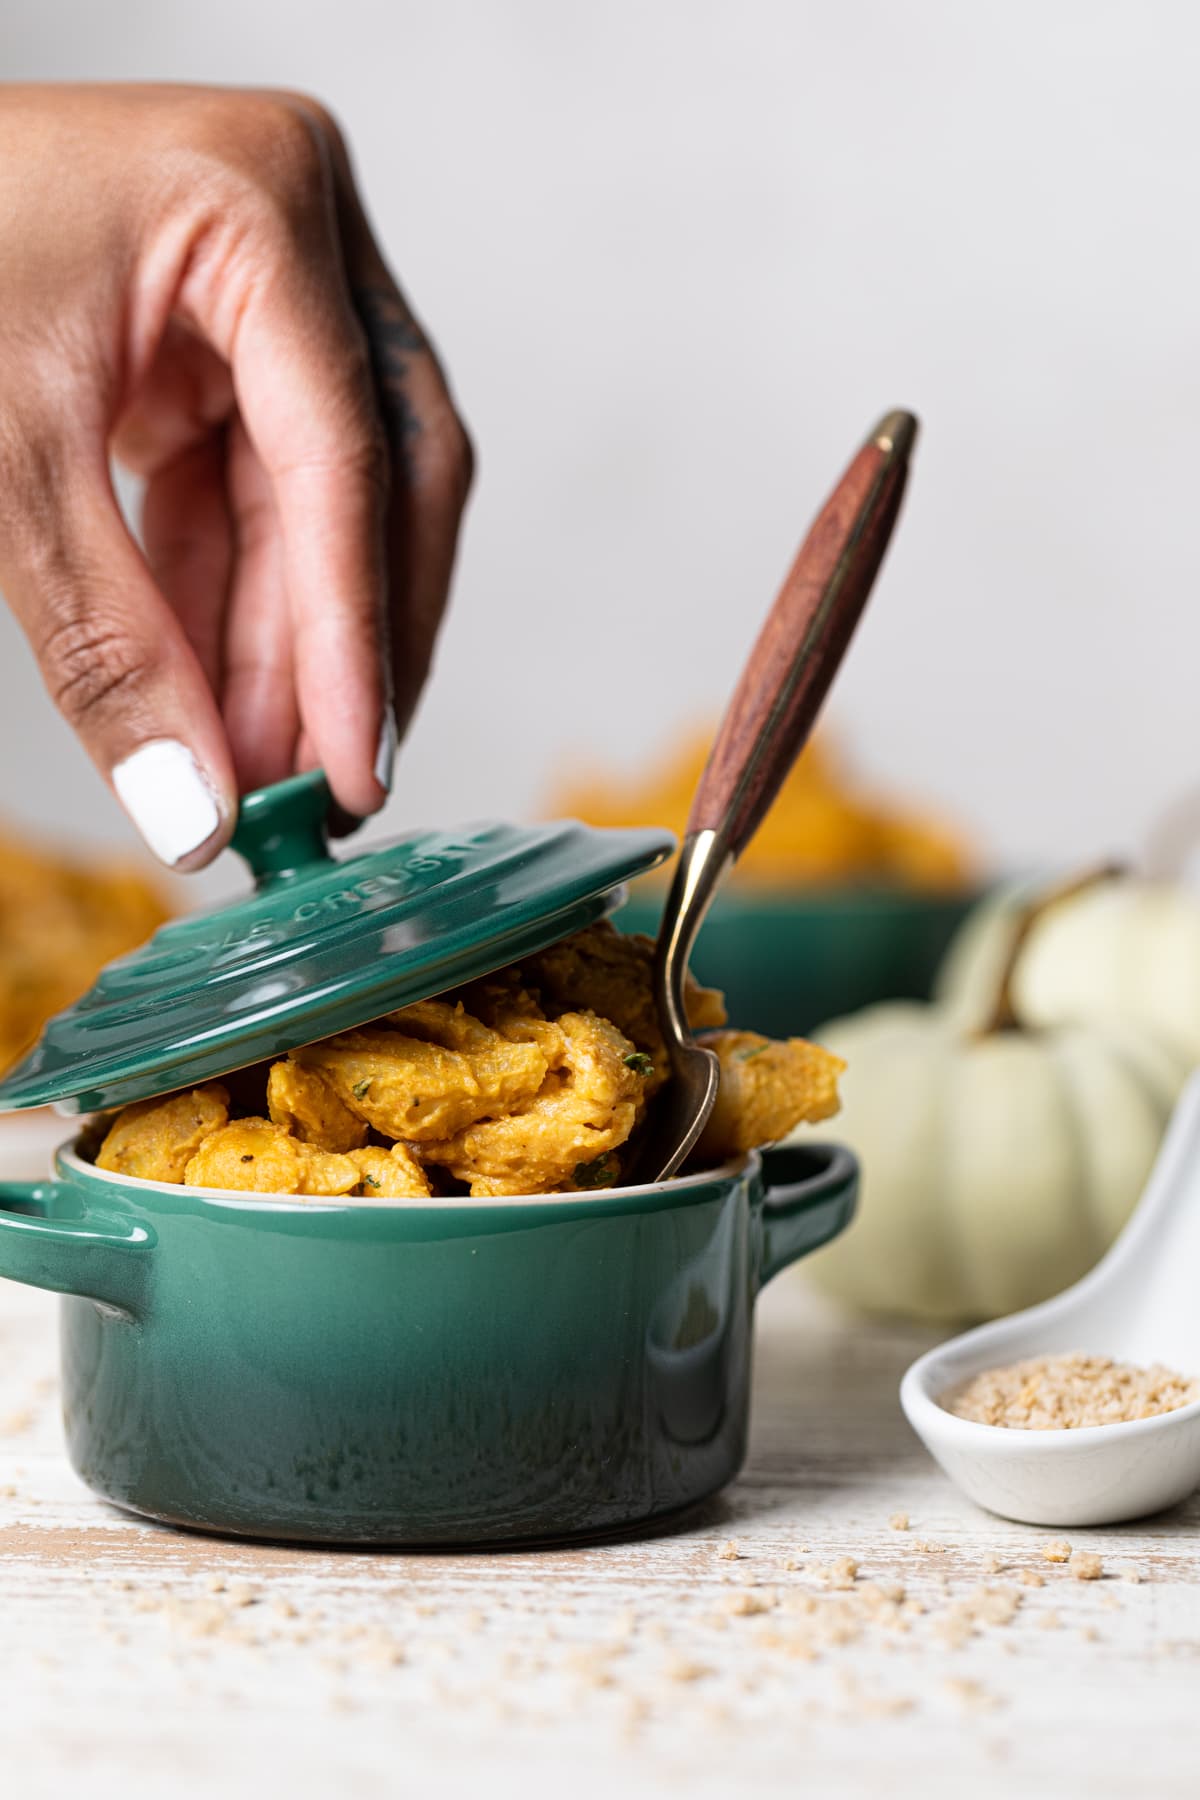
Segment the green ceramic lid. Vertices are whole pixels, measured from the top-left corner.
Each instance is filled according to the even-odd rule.
[[[670,833],[654,830],[598,830],[570,821],[533,826],[487,823],[450,831],[425,831],[337,860],[330,855],[324,825],[330,798],[323,775],[313,772],[250,795],[244,800],[232,847],[250,864],[257,890],[245,900],[167,923],[143,948],[111,964],[84,998],[50,1022],[36,1047],[0,1087],[0,1112],[52,1104],[69,1113],[105,1109],[205,1080],[346,1028],[500,968],[602,917],[623,901],[625,881],[661,862],[675,846]]]

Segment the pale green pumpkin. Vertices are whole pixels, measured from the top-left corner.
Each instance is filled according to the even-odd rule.
[[[1200,894],[1175,883],[1111,876],[1086,882],[1077,894],[1046,906],[1029,930],[1010,980],[1013,1004],[1023,1020],[1032,1025],[1113,1018],[1136,1021],[1171,1037],[1194,1063],[1200,1061]],[[939,995],[964,1018],[976,1013],[997,966],[1005,960],[1027,903],[1028,891],[1017,888],[976,910],[945,962]]]
[[[1046,891],[1046,881],[1030,880],[998,886],[970,912],[949,945],[938,972],[933,991],[933,999],[965,1028],[981,1028],[994,1013],[999,992],[1012,962],[1018,934],[1028,926],[1028,914]]]
[[[1026,955],[1055,914],[1064,919],[1085,896],[1063,901],[1032,919],[1027,894],[987,903],[949,956],[945,999],[933,1006],[892,1003],[819,1028],[813,1035],[848,1061],[837,1133],[863,1161],[860,1213],[845,1235],[805,1265],[820,1286],[863,1309],[946,1323],[1003,1315],[1048,1297],[1084,1275],[1113,1241],[1139,1197],[1193,1056],[1174,1036],[1142,1020],[1116,1016],[1030,1026],[1024,1012]]]

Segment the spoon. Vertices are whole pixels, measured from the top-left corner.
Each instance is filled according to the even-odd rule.
[[[907,1370],[899,1394],[908,1420],[946,1473],[977,1504],[1004,1517],[1045,1526],[1093,1526],[1137,1518],[1174,1504],[1200,1486],[1200,1400],[1154,1417],[1095,1427],[1049,1430],[1010,1429],[960,1419],[938,1404],[939,1398],[986,1370],[1044,1355],[1081,1350],[1143,1365],[1160,1361],[1183,1375],[1200,1375],[1200,1312],[1196,1304],[1196,1271],[1200,1266],[1200,1071],[1183,1091],[1142,1198],[1120,1237],[1099,1264],[1077,1284],[1038,1306],[977,1328],[925,1354]]]
[[[630,1181],[663,1181],[676,1172],[697,1143],[715,1103],[719,1082],[718,1057],[694,1041],[684,1007],[684,980],[691,951],[717,885],[753,835],[806,742],[873,585],[897,517],[918,426],[913,414],[895,410],[884,417],[854,457],[812,526],[762,628],[723,719],[695,795],[657,941],[654,977],[656,1008],[673,1071],[636,1151]]]

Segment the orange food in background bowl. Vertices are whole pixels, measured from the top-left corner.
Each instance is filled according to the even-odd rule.
[[[0,834],[0,1074],[6,1073],[35,1043],[46,1020],[85,994],[105,964],[141,944],[169,914],[162,897],[134,865],[117,860],[68,855],[29,843],[10,831]]]
[[[878,797],[854,779],[827,736],[818,736],[803,753],[729,879],[739,888],[886,887],[946,894],[974,887],[977,859],[963,835],[924,810]],[[648,779],[632,780],[589,773],[567,781],[552,797],[548,812],[601,826],[664,825],[682,836],[695,789],[708,755],[711,732],[696,731]]]
[[[946,946],[981,890],[975,853],[963,835],[921,807],[880,797],[852,774],[827,734],[818,734],[798,761],[770,812],[718,895],[700,936],[693,962],[698,979],[725,990],[733,1017],[751,1020],[773,1038],[807,1034],[822,1019],[844,1015],[885,998],[927,999]],[[650,775],[639,779],[584,774],[561,785],[548,810],[555,816],[575,816],[593,825],[664,825],[683,835],[693,793],[708,753],[711,733],[698,729]],[[655,933],[661,907],[664,871],[639,880],[616,922],[624,930]]]

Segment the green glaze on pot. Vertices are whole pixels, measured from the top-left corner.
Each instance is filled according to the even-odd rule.
[[[174,1523],[264,1538],[385,1544],[478,1543],[577,1536],[632,1525],[692,1504],[730,1481],[745,1454],[754,1296],[775,1272],[838,1233],[853,1212],[857,1169],[848,1151],[812,1146],[753,1155],[722,1171],[645,1188],[514,1201],[300,1201],[214,1194],[104,1175],[70,1151],[60,1153],[54,1182],[0,1188],[0,1274],[61,1292],[65,1425],[72,1463],[95,1492],[125,1508]]]
[[[233,844],[257,877],[255,894],[221,908],[171,921],[141,949],[109,965],[88,995],[49,1024],[35,1049],[0,1086],[0,1111],[54,1104],[64,1111],[89,1113],[188,1086],[288,1050],[493,971],[603,917],[624,899],[624,882],[661,862],[674,846],[671,833],[648,830],[601,831],[570,821],[527,827],[496,823],[417,833],[335,861],[324,836],[329,794],[323,775],[314,771],[245,798]]]

